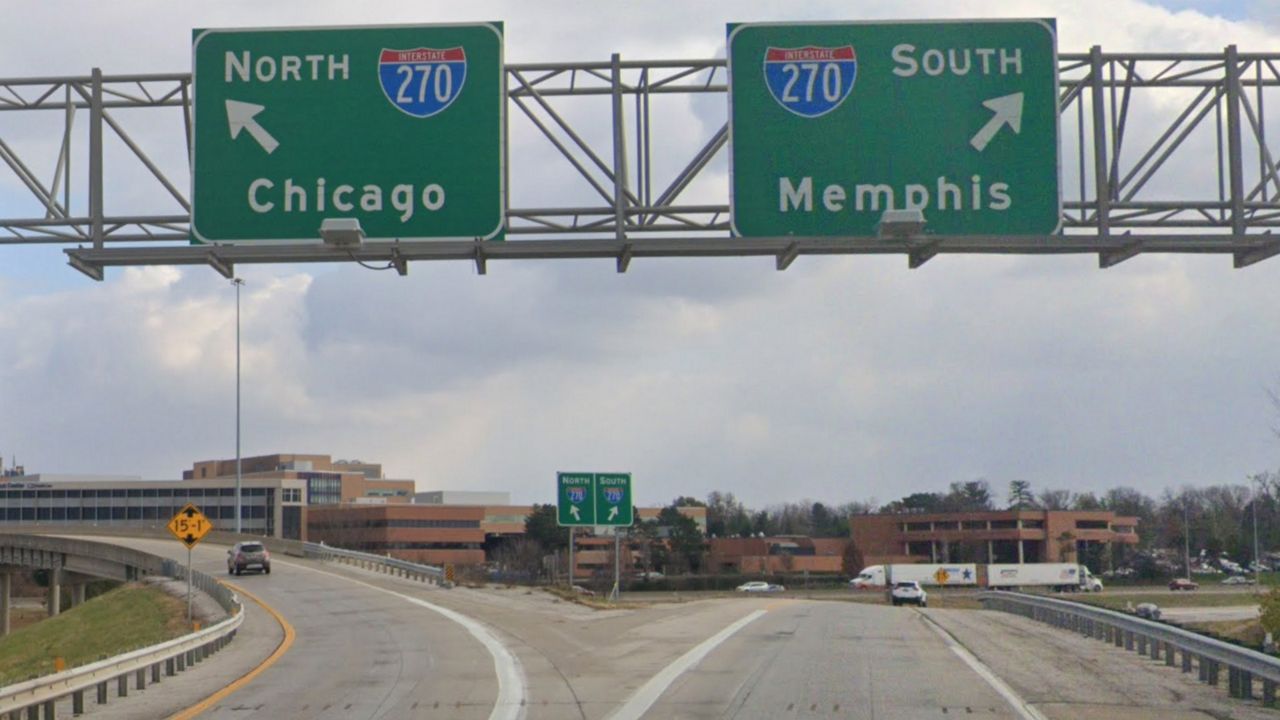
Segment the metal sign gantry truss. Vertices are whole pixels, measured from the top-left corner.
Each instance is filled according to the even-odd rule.
[[[0,173],[0,190],[25,187],[35,199],[28,217],[0,217],[0,244],[64,244],[71,265],[98,280],[107,266],[208,264],[230,278],[236,264],[357,261],[407,272],[408,261],[469,260],[484,274],[489,259],[612,258],[622,273],[634,257],[773,256],[780,271],[801,255],[902,253],[914,268],[940,253],[1037,254],[1093,253],[1105,268],[1142,253],[1230,253],[1237,268],[1280,254],[1280,238],[1270,232],[1280,225],[1280,165],[1270,148],[1266,102],[1280,87],[1280,54],[1241,53],[1232,45],[1220,53],[1143,54],[1091,52],[1059,55],[1060,148],[1063,197],[1063,232],[1047,236],[926,236],[901,238],[733,237],[729,231],[725,62],[721,60],[621,61],[507,65],[511,160],[505,241],[367,242],[353,249],[314,245],[189,245],[188,177],[175,181],[126,129],[122,114],[167,109],[169,126],[144,123],[145,140],[162,143],[177,172],[188,174],[192,132],[190,74],[104,76],[97,68],[87,77],[0,79],[0,156],[19,184]],[[144,212],[109,212],[103,190],[127,186],[134,194],[144,181],[155,181]],[[52,176],[45,181],[14,147],[35,133],[35,147],[58,148]],[[118,139],[118,154],[133,157],[131,180],[115,180],[104,165],[104,134]],[[6,130],[5,119],[16,114],[43,114],[33,133]],[[556,202],[523,207],[512,202],[556,192]],[[88,167],[73,185],[72,157],[82,158]],[[550,161],[559,162],[565,178],[556,181]],[[15,206],[0,193],[0,215]],[[87,110],[83,129],[75,122]]]

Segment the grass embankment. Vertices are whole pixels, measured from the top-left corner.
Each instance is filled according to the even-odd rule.
[[[1196,607],[1201,608],[1216,607],[1257,606],[1262,596],[1246,592],[1232,593],[1189,591],[1167,591],[1154,590],[1149,593],[1108,595],[1105,591],[1099,594],[1089,593],[1077,593],[1063,598],[1097,605],[1114,610],[1125,610],[1130,604],[1135,606],[1141,603],[1153,603],[1162,608]]]
[[[188,631],[185,602],[167,594],[159,588],[129,584],[86,602],[57,616],[17,630],[0,640],[0,687],[54,672],[54,657],[63,657],[68,669],[177,637]]]

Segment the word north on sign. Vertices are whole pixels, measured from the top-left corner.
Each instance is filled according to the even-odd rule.
[[[919,210],[925,216],[924,235],[1043,235],[1058,232],[1061,211],[1059,183],[1056,38],[1053,20],[801,24],[773,23],[730,25],[729,34],[731,181],[731,226],[736,235],[748,237],[822,236],[873,237],[886,210]]]
[[[319,229],[324,219],[356,219],[369,240],[501,239],[505,220],[505,92],[501,23],[453,25],[196,30],[193,35],[194,114],[191,233],[196,242],[321,242]]]

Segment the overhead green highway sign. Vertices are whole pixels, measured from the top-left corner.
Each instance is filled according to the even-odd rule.
[[[631,475],[627,473],[589,473],[561,472],[557,475],[558,524],[562,526],[629,526],[633,524],[633,498],[631,486]]]
[[[505,105],[502,29],[500,22],[460,25],[197,30],[193,32],[194,127],[191,234],[197,242],[319,242],[321,222],[336,218],[356,219],[369,240],[500,239],[505,219],[504,122]]]
[[[979,21],[730,25],[729,34],[731,178],[731,218],[734,234],[749,237],[806,236],[876,236],[885,210],[920,210],[926,235],[1026,235],[1055,233],[1060,225],[1056,34],[1053,20],[983,20]]]

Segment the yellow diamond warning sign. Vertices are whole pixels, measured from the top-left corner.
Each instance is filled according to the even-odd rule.
[[[172,518],[167,527],[173,535],[189,548],[195,547],[213,528],[211,523],[205,515],[193,504],[188,503]]]
[[[934,574],[934,579],[938,585],[945,585],[951,577],[946,568],[939,568]]]

